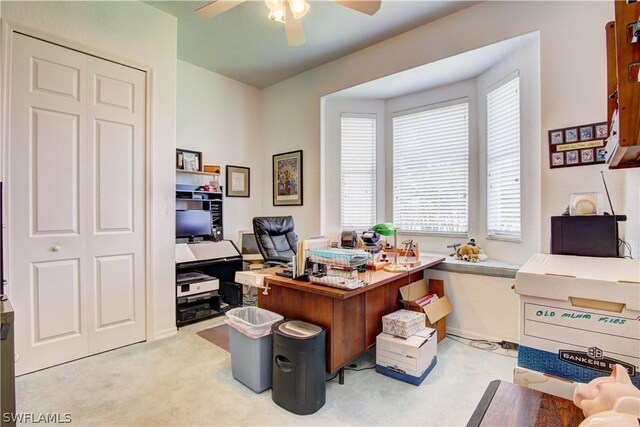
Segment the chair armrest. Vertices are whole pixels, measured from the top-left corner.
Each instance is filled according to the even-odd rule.
[[[284,257],[270,257],[264,261],[266,262],[264,263],[269,264],[275,266],[285,266],[285,268],[288,264],[292,262],[292,260],[288,258]]]

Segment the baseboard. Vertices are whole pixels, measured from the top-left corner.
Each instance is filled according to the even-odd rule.
[[[505,337],[500,337],[483,334],[477,333],[471,331],[463,330],[456,328],[454,328],[447,326],[447,333],[458,335],[469,339],[480,340],[485,340],[495,342],[501,342],[504,340],[518,343],[518,340],[514,340],[513,338]]]
[[[154,341],[168,338],[173,336],[177,334],[177,327],[173,327],[160,331],[156,332],[153,336],[150,341]]]

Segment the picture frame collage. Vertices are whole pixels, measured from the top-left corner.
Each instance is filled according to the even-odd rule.
[[[608,136],[608,127],[606,122],[595,123],[552,130],[549,131],[549,142],[550,168],[557,168],[589,165],[606,163],[607,157],[605,147]]]

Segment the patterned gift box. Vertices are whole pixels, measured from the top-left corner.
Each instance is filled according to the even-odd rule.
[[[403,309],[389,314],[382,317],[383,327],[383,332],[396,336],[407,338],[426,328],[425,322],[426,318],[425,313],[416,312]]]

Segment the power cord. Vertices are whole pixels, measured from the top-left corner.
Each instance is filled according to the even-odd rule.
[[[357,368],[357,364],[352,364],[348,366],[350,367],[343,368],[346,370],[357,371],[362,371],[366,370],[375,369],[375,365],[361,368]]]
[[[476,349],[492,352],[492,353],[506,357],[513,358],[517,358],[517,356],[510,353],[505,353],[498,351],[501,348],[508,351],[517,350],[519,344],[507,341],[503,341],[499,342],[480,339],[473,339],[450,333],[447,333],[446,337],[452,340]],[[461,340],[463,340],[469,341],[467,342]]]
[[[349,366],[344,368],[345,372],[346,370],[353,371],[361,371],[375,369],[375,365],[359,368],[357,368],[357,364],[354,363],[349,365]],[[339,372],[327,379],[326,382],[329,382],[334,379],[339,375]]]
[[[623,244],[628,251],[629,255],[623,257],[626,258],[633,259],[632,254],[632,249],[630,244],[624,240],[620,238],[618,238],[619,243],[618,244],[618,245],[620,248]]]

